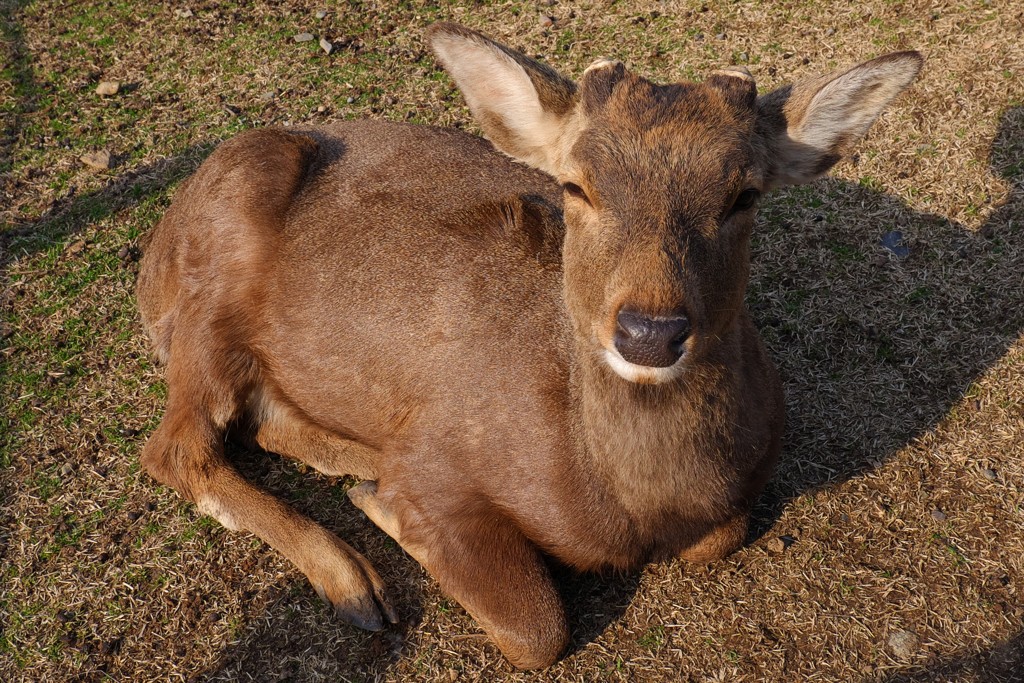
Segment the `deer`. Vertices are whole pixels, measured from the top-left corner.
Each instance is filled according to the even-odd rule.
[[[745,544],[752,507],[771,475],[781,450],[784,412],[781,381],[745,306],[752,228],[761,196],[773,188],[812,181],[848,154],[884,109],[915,79],[924,61],[918,52],[897,52],[760,95],[748,70],[734,67],[711,72],[704,81],[658,85],[611,59],[598,59],[575,82],[549,66],[467,28],[443,21],[428,28],[426,40],[463,95],[486,139],[459,130],[372,120],[249,130],[221,144],[183,185],[145,243],[137,285],[138,306],[155,357],[165,368],[168,392],[164,415],[140,454],[145,471],[230,529],[253,533],[294,563],[343,621],[375,631],[399,620],[380,576],[368,560],[339,537],[243,477],[224,454],[227,433],[335,477],[361,480],[347,491],[350,501],[424,568],[472,616],[515,668],[532,669],[554,664],[570,643],[566,612],[551,576],[551,562],[582,572],[629,570],[667,558],[711,564]]]

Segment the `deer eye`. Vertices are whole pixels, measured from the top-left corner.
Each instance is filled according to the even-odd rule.
[[[735,213],[749,209],[755,205],[760,196],[760,193],[757,189],[749,188],[740,193],[734,202],[731,213]]]
[[[563,184],[563,189],[567,194],[583,201],[589,205],[592,205],[591,201],[583,189],[575,183],[568,182]]]

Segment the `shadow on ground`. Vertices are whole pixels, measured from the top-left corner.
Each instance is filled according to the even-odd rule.
[[[885,683],[922,683],[936,681],[962,682],[973,681],[988,683],[1024,683],[1024,631],[1010,639],[990,649],[978,652],[970,652],[932,664],[923,671],[912,674],[897,674],[885,679]]]
[[[988,368],[998,361],[1024,332],[1024,169],[1024,108],[1006,111],[990,153],[991,168],[1011,185],[1009,198],[975,231],[937,215],[911,212],[898,200],[847,182],[828,180],[794,194],[803,207],[785,201],[770,208],[760,245],[767,258],[756,253],[751,302],[753,315],[783,375],[787,402],[787,431],[779,469],[755,511],[752,539],[768,532],[789,502],[808,492],[846,481],[886,461],[895,451],[936,426]],[[898,231],[909,254],[899,257],[881,244],[885,235]]]

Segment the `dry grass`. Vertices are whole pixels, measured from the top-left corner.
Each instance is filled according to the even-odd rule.
[[[346,2],[316,20],[316,2],[260,2],[250,8],[204,0],[190,4],[192,17],[176,16],[177,3],[0,1],[4,59],[0,93],[0,553],[0,677],[4,680],[360,680],[1024,681],[1024,147],[1024,11],[1013,1],[829,3],[681,2],[592,2],[447,4]],[[343,495],[344,485],[265,456],[236,453],[246,473],[341,534],[369,556],[391,586],[404,623],[392,632],[368,635],[337,622],[290,564],[251,537],[225,531],[139,472],[137,453],[160,413],[163,384],[145,356],[132,296],[138,237],[160,217],[176,185],[219,140],[250,126],[368,116],[465,126],[468,112],[422,48],[421,29],[437,17],[468,22],[575,75],[597,55],[616,55],[657,80],[695,77],[728,61],[747,62],[764,89],[895,49],[918,48],[929,58],[922,78],[827,181],[775,195],[762,212],[749,303],[785,378],[790,419],[782,465],[758,509],[758,533],[749,546],[712,568],[665,563],[626,577],[562,577],[575,631],[573,651],[547,672],[516,674],[469,620],[408,557],[352,510]],[[304,30],[350,40],[331,57],[290,37]],[[878,242],[890,229],[902,231],[912,254],[902,261],[889,255]],[[77,159],[101,147],[114,153],[113,170],[91,173]],[[901,629],[916,634],[916,646],[900,658],[888,642]],[[104,100],[93,93],[99,80],[119,80],[123,91]]]

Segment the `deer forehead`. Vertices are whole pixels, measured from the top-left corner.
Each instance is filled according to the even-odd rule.
[[[735,104],[716,87],[694,83],[659,85],[627,73],[616,84],[600,107],[592,108],[584,118],[581,133],[570,150],[571,165],[584,174],[588,182],[597,183],[599,177],[626,175],[639,178],[648,183],[682,178],[702,186],[715,185],[758,171],[753,167],[756,160],[752,152],[755,117],[753,108]]]
[[[692,89],[683,87],[671,92],[635,100],[609,101],[603,116],[594,118],[582,131],[569,152],[570,180],[587,187],[603,207],[621,214],[635,214],[637,206],[663,214],[685,212],[718,216],[723,203],[746,186],[759,186],[761,172],[753,141],[753,117],[732,111],[713,94],[705,97],[700,88]]]

